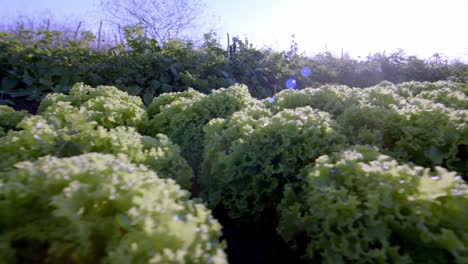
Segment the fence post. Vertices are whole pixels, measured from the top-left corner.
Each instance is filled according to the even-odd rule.
[[[98,35],[98,41],[97,48],[99,51],[101,40],[101,34],[102,24],[102,20],[100,20],[100,23]]]
[[[119,23],[118,27],[118,31],[121,45],[122,44],[123,46],[123,41],[121,33],[121,28]]]
[[[232,53],[231,49],[230,40],[230,36],[228,32],[227,35],[227,50],[229,53],[229,59],[231,59],[231,54],[232,56],[231,51]]]
[[[77,36],[78,33],[81,26],[81,23],[83,22],[80,21],[76,30],[74,34],[74,40],[76,40]]]

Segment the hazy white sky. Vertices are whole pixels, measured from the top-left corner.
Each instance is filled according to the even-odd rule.
[[[278,49],[287,49],[291,42],[290,35],[295,34],[300,50],[312,54],[328,50],[336,54],[340,53],[342,48],[353,56],[365,56],[370,52],[392,52],[401,47],[408,54],[429,57],[436,52],[452,57],[457,57],[468,61],[468,0],[297,0],[206,0],[210,19],[215,22],[221,39],[224,44],[226,34],[245,36],[258,47],[268,46]],[[58,18],[74,18],[89,21],[88,25],[98,24],[99,15],[96,11],[98,0],[67,1],[63,0],[0,0],[0,15],[4,21],[13,19],[19,13],[36,16],[49,13]]]

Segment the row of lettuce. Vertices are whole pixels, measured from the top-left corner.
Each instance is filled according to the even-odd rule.
[[[245,86],[240,85],[219,89],[207,95],[191,89],[182,92],[161,94],[146,108],[140,99],[110,86],[91,87],[77,83],[68,94],[50,93],[41,103],[37,116],[15,111],[5,105],[0,108],[0,261],[8,263],[38,262],[59,263],[226,263],[225,242],[221,241],[221,226],[211,213],[215,208],[225,210],[232,221],[276,232],[307,262],[342,263],[367,262],[392,263],[466,263],[468,259],[468,189],[465,181],[468,176],[468,85],[452,82],[392,84],[386,82],[366,89],[355,89],[344,86],[326,86],[301,90],[286,90],[261,101],[252,97]]]

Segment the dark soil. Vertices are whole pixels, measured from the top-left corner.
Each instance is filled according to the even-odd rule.
[[[25,110],[32,114],[36,114],[39,107],[40,103],[36,101],[32,101],[26,100],[26,97],[17,97],[13,98],[6,94],[2,94],[2,99],[12,100],[15,104],[10,106],[14,108],[16,111]]]
[[[213,211],[214,217],[220,222],[223,227],[223,235],[222,239],[226,241],[227,245],[227,250],[228,260],[230,264],[242,264],[285,263],[292,264],[301,263],[297,255],[293,253],[282,239],[275,231],[276,222],[260,224],[250,224],[232,220],[228,216],[225,210],[218,208]],[[266,217],[266,219],[275,219],[271,218]]]

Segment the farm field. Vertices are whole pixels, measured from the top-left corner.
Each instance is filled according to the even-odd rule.
[[[468,56],[465,35],[466,1],[314,1],[133,0],[93,0],[71,1],[47,0],[3,1],[0,10],[0,264],[169,264],[270,264],[323,263],[468,264]]]
[[[137,96],[112,86],[91,86],[78,82],[65,93],[49,93],[42,97],[34,114],[0,104],[0,263],[323,263],[468,263],[468,87],[466,83],[449,81],[392,83],[385,81],[369,87],[357,88],[334,84],[298,89],[289,88],[260,99],[252,96],[247,86],[239,84],[226,86],[206,93],[193,89]]]

